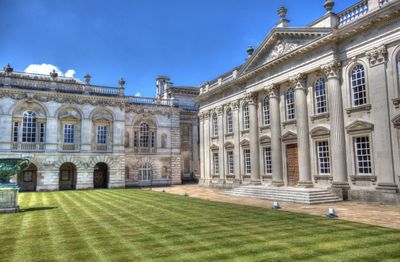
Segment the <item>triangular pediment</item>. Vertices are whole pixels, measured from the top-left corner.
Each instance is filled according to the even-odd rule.
[[[290,53],[325,35],[329,33],[331,29],[321,28],[274,28],[270,33],[264,40],[262,44],[257,48],[252,56],[248,60],[242,68],[240,72],[240,75],[251,71],[256,68],[269,63],[269,62],[274,61]]]
[[[215,151],[219,150],[219,146],[215,144],[214,144],[209,148],[213,151]]]
[[[313,128],[310,132],[312,137],[329,136],[330,132],[330,131],[327,127],[321,126],[317,126]]]
[[[291,131],[289,131],[285,132],[282,136],[282,140],[284,141],[291,140],[297,140],[297,134]]]
[[[373,124],[365,121],[357,120],[349,124],[346,128],[346,129],[349,134],[352,133],[359,132],[363,132],[367,131],[369,132],[373,130],[374,126]]]
[[[271,143],[271,137],[267,135],[262,135],[264,136],[260,137],[260,143],[262,144],[266,144]]]

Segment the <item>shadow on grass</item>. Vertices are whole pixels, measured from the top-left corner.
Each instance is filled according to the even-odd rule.
[[[31,208],[20,209],[19,212],[25,212],[40,211],[55,209],[58,207],[33,207]]]

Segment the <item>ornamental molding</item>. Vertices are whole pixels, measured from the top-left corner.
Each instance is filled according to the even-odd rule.
[[[173,108],[165,106],[149,105],[144,105],[128,104],[125,109],[126,113],[137,113],[135,114],[148,113],[166,115],[172,113],[178,113],[181,111],[177,108]]]
[[[374,124],[364,121],[360,120],[356,120],[351,123],[345,128],[348,134],[352,134],[362,132],[372,132],[374,128]]]
[[[379,47],[378,47],[366,52],[366,55],[370,64],[371,67],[379,65],[387,62],[387,50],[385,46],[383,45]]]
[[[295,89],[305,89],[307,77],[305,74],[299,73],[299,74],[294,75],[288,79],[292,85],[294,85]]]
[[[271,85],[264,87],[264,89],[267,93],[270,98],[273,97],[279,97],[280,89],[280,85],[276,84],[271,84]]]
[[[335,60],[325,65],[321,66],[321,69],[327,77],[328,79],[331,78],[340,78],[341,66],[341,62],[339,61]]]
[[[267,56],[266,61],[267,62],[275,59],[282,56],[287,53],[295,49],[301,45],[299,43],[287,41],[289,40],[287,39],[283,40],[278,40],[275,45],[270,54]]]
[[[219,116],[223,114],[223,106],[219,106],[215,108],[215,113]]]
[[[230,103],[230,108],[231,106],[232,110],[236,110],[235,111],[239,110],[240,104],[239,100],[236,100]]]

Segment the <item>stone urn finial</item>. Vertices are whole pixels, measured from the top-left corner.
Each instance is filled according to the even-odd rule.
[[[118,82],[121,88],[124,88],[125,83],[126,83],[124,79],[121,77],[121,78]]]
[[[278,9],[278,13],[281,19],[281,20],[285,20],[286,18],[287,10],[288,12],[287,8],[286,8],[283,6],[282,6]]]
[[[6,73],[9,74],[13,72],[13,68],[9,65],[11,64],[8,64],[3,68]]]
[[[328,13],[332,12],[332,10],[334,6],[334,1],[332,0],[326,0],[324,4],[324,8],[326,9]]]
[[[87,85],[90,85],[91,76],[87,73],[84,77],[85,81]]]
[[[250,45],[249,45],[246,51],[247,51],[248,56],[249,56],[253,55],[254,51],[254,48]]]
[[[55,70],[54,68],[52,72],[50,72],[50,76],[54,79],[58,77],[58,74]]]

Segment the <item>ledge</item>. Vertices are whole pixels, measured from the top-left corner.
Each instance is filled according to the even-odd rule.
[[[372,175],[358,175],[354,176],[355,175],[351,176],[350,177],[350,178],[354,185],[356,182],[357,181],[367,181],[371,182],[375,184],[376,180],[377,182],[377,177]]]
[[[363,105],[349,108],[347,108],[345,110],[349,117],[352,113],[361,112],[368,112],[368,113],[370,112],[372,107],[371,104],[367,104]]]
[[[333,176],[331,175],[316,175],[314,176],[313,177],[315,182],[318,183],[319,180],[324,180],[333,181]]]
[[[218,136],[212,136],[211,139],[218,139],[220,137]]]
[[[250,179],[251,177],[250,173],[249,175],[243,175],[243,179],[247,178]]]
[[[225,136],[226,137],[234,136],[234,133],[226,133]]]
[[[269,129],[271,128],[271,124],[267,125],[264,125],[259,128],[260,130],[264,130]]]
[[[294,120],[290,120],[284,121],[282,123],[283,128],[284,127],[288,125],[295,125],[297,121],[295,120],[297,119],[292,119]]]
[[[247,130],[243,130],[242,129],[241,134],[245,134],[250,132],[250,130],[248,128]]]
[[[329,113],[321,113],[323,114],[318,114],[311,116],[311,121],[314,122],[316,120],[324,119],[325,120],[329,120]]]
[[[272,175],[263,175],[262,178],[265,179],[272,179]]]
[[[226,178],[229,179],[234,179],[235,177],[235,175],[234,174],[233,174],[226,175]]]

